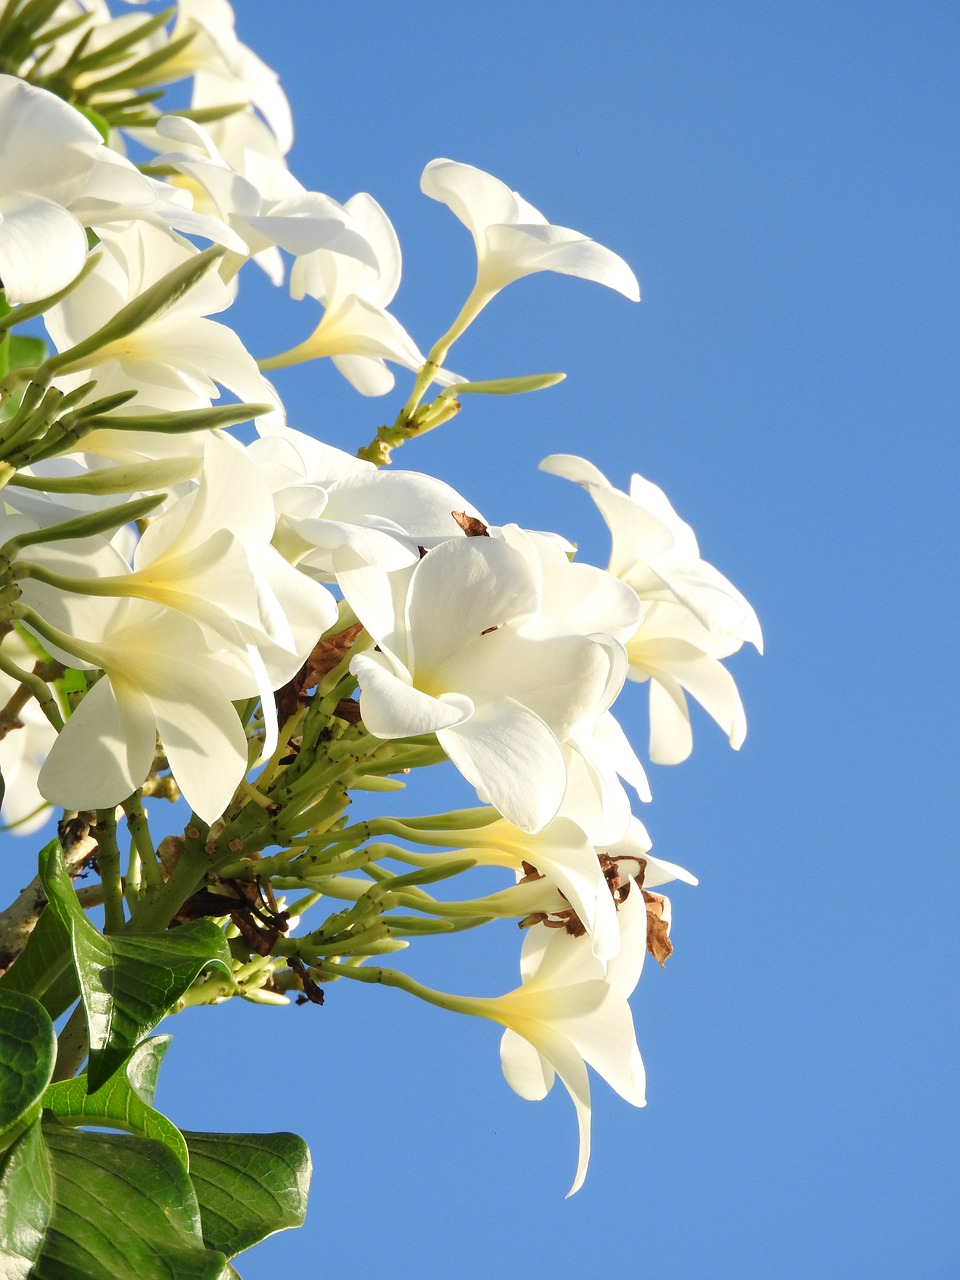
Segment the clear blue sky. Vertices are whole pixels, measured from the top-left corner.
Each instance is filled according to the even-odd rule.
[[[957,573],[957,57],[960,11],[954,3],[644,4],[448,3],[330,5],[234,0],[240,36],[280,72],[295,112],[297,177],[339,199],[369,189],[395,220],[406,259],[395,311],[425,350],[450,321],[468,287],[474,253],[465,229],[417,190],[422,164],[441,154],[489,168],[554,220],[593,235],[632,262],[645,294],[639,308],[593,285],[543,275],[510,287],[460,343],[452,367],[475,378],[562,368],[564,385],[511,403],[472,402],[456,423],[402,451],[401,465],[434,472],[461,489],[491,520],[562,530],[602,564],[606,533],[584,495],[535,469],[547,452],[586,453],[620,486],[634,469],[661,485],[698,533],[703,554],[743,589],[763,621],[768,655],[741,654],[733,663],[751,726],[739,755],[701,715],[692,760],[678,769],[650,769],[655,802],[643,812],[659,853],[696,871],[702,885],[673,892],[675,953],[663,973],[647,968],[634,1001],[650,1103],[637,1113],[595,1082],[593,1158],[585,1189],[565,1203],[577,1146],[572,1108],[559,1086],[544,1104],[522,1103],[501,1080],[496,1030],[419,1005],[396,991],[333,988],[324,1008],[200,1010],[176,1019],[158,1101],[184,1128],[298,1129],[314,1150],[314,1188],[307,1228],[266,1242],[239,1263],[245,1280],[338,1275],[591,1277],[945,1279],[959,1275],[958,1186],[956,767]],[[396,413],[400,396],[363,402],[327,367],[277,376],[293,425],[353,450]],[[490,995],[514,986],[517,940],[509,928],[452,947],[441,941],[408,951],[408,968],[424,981]],[[244,277],[245,337],[259,355],[307,334],[314,317]],[[645,743],[645,696],[633,689],[617,706],[636,740]],[[443,793],[426,789],[421,807],[444,804]],[[268,299],[283,316],[256,315]]]

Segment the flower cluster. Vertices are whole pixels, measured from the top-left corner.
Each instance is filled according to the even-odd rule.
[[[445,158],[427,164],[420,186],[468,227],[477,249],[477,276],[457,317],[425,355],[391,310],[401,276],[400,242],[386,213],[368,192],[341,201],[304,188],[287,169],[291,116],[275,74],[239,41],[226,0],[179,0],[174,17],[69,0],[45,8],[8,1],[0,13],[0,272],[3,289],[0,433],[0,726],[5,822],[27,833],[53,808],[95,816],[107,932],[207,917],[225,920],[235,964],[230,991],[198,985],[183,1001],[239,995],[275,1003],[294,987],[311,1000],[334,978],[386,982],[445,1007],[501,1023],[503,1071],[520,1095],[542,1098],[558,1073],[578,1111],[581,1149],[573,1191],[583,1182],[589,1151],[589,1064],[634,1106],[644,1104],[644,1074],[628,1003],[648,949],[662,963],[669,951],[669,901],[651,890],[690,873],[655,856],[631,801],[651,799],[644,768],[611,710],[629,681],[650,682],[650,760],[676,764],[691,752],[689,694],[739,748],[746,732],[743,706],[723,659],[762,636],[753,609],[701,554],[694,535],[658,487],[636,475],[624,493],[581,457],[551,455],[542,469],[584,487],[609,525],[613,549],[606,569],[580,562],[560,535],[490,524],[466,497],[432,475],[386,468],[392,449],[453,417],[465,392],[508,394],[548,387],[555,375],[470,383],[444,368],[450,348],[504,287],[534,272],[563,272],[639,299],[636,276],[616,253],[545,217],[494,176]],[[524,925],[520,986],[501,997],[446,995],[369,961],[422,935],[506,918]],[[324,357],[364,396],[383,396],[395,386],[391,364],[416,375],[395,423],[351,456],[290,424],[269,372]],[[346,820],[352,791],[394,791],[411,769],[450,760],[476,792],[480,808],[421,818]],[[309,335],[288,351],[254,358],[226,317],[250,260],[304,307]],[[437,899],[424,888],[481,864],[505,869],[504,889],[482,898]],[[142,801],[183,796],[193,812],[182,836],[153,840]],[[275,890],[336,904],[324,923],[298,935]],[[125,877],[111,860],[118,807],[137,831]],[[190,107],[162,115],[152,88],[188,79]],[[243,445],[227,429],[251,419],[258,438]]]

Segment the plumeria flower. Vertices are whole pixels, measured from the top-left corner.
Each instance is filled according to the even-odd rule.
[[[497,178],[471,165],[440,158],[429,162],[421,177],[421,191],[448,206],[473,235],[478,261],[476,282],[457,319],[435,348],[439,359],[497,293],[514,280],[541,271],[550,271],[596,281],[616,290],[632,301],[640,300],[638,281],[627,263],[615,253],[578,232],[549,223],[545,217]]]
[[[147,222],[162,229],[171,229],[210,240],[236,252],[245,253],[245,241],[214,211],[195,211],[192,193],[142,174],[123,156],[106,147],[102,147],[96,164],[81,193],[70,205],[70,210],[84,225],[94,230],[102,240],[112,228],[124,229],[131,221]]]
[[[289,103],[279,83],[277,74],[236,36],[234,12],[227,0],[179,0],[176,20],[170,35],[171,42],[188,35],[193,38],[173,59],[164,64],[164,77],[169,78],[188,75],[193,77],[192,109],[197,110],[248,102],[261,113],[282,155],[289,151],[293,141],[293,127]]]
[[[621,882],[640,877],[644,885],[659,885],[679,878],[695,885],[697,880],[681,867],[650,855],[651,842],[642,823],[633,818],[620,841],[599,847],[592,843],[572,816],[576,807],[565,798],[561,814],[536,833],[525,832],[502,818],[489,822],[487,810],[477,811],[476,825],[468,825],[469,812],[462,812],[464,824],[450,831],[430,827],[429,844],[458,850],[480,865],[510,867],[520,880],[530,879],[530,868],[562,894],[559,902],[546,906],[531,904],[527,910],[559,915],[570,912],[589,937],[592,953],[604,965],[620,950],[621,938],[614,892]]]
[[[466,779],[513,824],[530,832],[542,829],[558,812],[568,781],[562,745],[586,721],[600,713],[610,677],[610,653],[605,646],[580,636],[529,637],[522,634],[523,623],[537,612],[537,584],[524,558],[501,541],[487,538],[461,538],[440,544],[410,569],[388,574],[367,568],[339,576],[344,595],[377,644],[378,651],[355,655],[350,668],[361,686],[360,714],[369,733],[386,739],[432,734]]]
[[[32,303],[64,289],[80,273],[88,254],[86,226],[98,230],[134,219],[149,221],[162,228],[173,227],[242,249],[244,245],[222,221],[193,213],[189,196],[143,176],[128,160],[104,146],[99,133],[82,115],[53,94],[10,76],[0,76],[0,277],[9,303]]]
[[[593,464],[572,455],[551,455],[540,464],[542,469],[580,483],[594,499],[611,533],[612,547],[608,571],[631,587],[644,607],[644,617],[632,636],[625,640],[630,679],[650,682],[650,756],[657,763],[676,763],[688,757],[693,745],[685,691],[691,694],[724,729],[733,748],[740,748],[747,728],[742,704],[732,678],[719,662],[749,641],[762,652],[762,635],[756,614],[741,593],[716,569],[701,558],[694,532],[677,514],[660,488],[635,474],[629,494],[617,490]]]
[[[276,404],[276,414],[283,413],[277,395],[233,330],[207,317],[227,309],[232,296],[215,271],[209,271],[165,311],[142,324],[135,331],[89,355],[82,369],[58,377],[57,384],[67,389],[86,381],[94,370],[98,395],[137,390],[137,400],[124,408],[137,414],[150,410],[188,410],[209,407],[222,384],[245,401]],[[45,323],[58,351],[68,350],[107,323],[121,308],[197,252],[190,244],[149,224],[135,223],[105,239],[98,266],[60,303],[45,314]]]
[[[420,558],[420,547],[428,548],[463,533],[451,514],[456,510],[480,518],[473,506],[449,486],[429,475],[399,470],[388,471],[285,426],[249,446],[248,452],[272,490],[277,513],[277,529],[273,540],[279,551],[302,571],[323,581],[334,581],[338,573],[368,565],[386,571],[412,566]]]
[[[500,997],[489,999],[459,997],[451,1007],[499,1022],[505,1029],[501,1044],[501,1062],[507,1082],[521,1097],[537,1101],[546,1096],[558,1074],[576,1108],[580,1142],[576,1173],[568,1197],[581,1188],[589,1163],[591,1106],[587,1065],[599,1073],[623,1099],[635,1106],[645,1106],[645,1075],[628,1000],[639,979],[646,949],[646,909],[640,892],[630,892],[617,912],[622,944],[604,972],[586,937],[575,937],[563,930],[537,925],[526,931],[521,958],[522,986]]]
[[[338,203],[321,193],[307,191],[289,172],[284,164],[252,152],[245,153],[243,172],[237,172],[220,153],[208,131],[183,117],[165,116],[157,123],[157,131],[163,138],[189,146],[188,152],[162,152],[157,162],[175,167],[189,182],[199,208],[225,222],[242,238],[247,253],[251,254],[276,285],[283,281],[283,265],[277,247],[299,256],[322,248],[332,254],[346,254],[376,269],[377,257],[360,227]]]
[[[78,112],[58,98],[15,77],[0,74],[0,278],[9,304],[36,302],[63,289],[78,275],[87,257],[87,240],[83,225],[67,208],[80,195],[102,152],[102,140],[96,129]]]
[[[198,623],[183,614],[145,600],[74,595],[28,579],[23,585],[23,601],[42,621],[41,639],[50,654],[71,667],[104,673],[83,698],[54,743],[39,774],[38,788],[47,801],[67,809],[107,808],[119,804],[143,783],[154,761],[158,732],[173,774],[187,800],[202,819],[210,823],[222,813],[248,768],[247,740],[233,701],[257,695],[260,687],[244,651],[212,640]],[[103,539],[87,539],[81,548],[88,568],[105,576],[125,570],[124,558]],[[55,555],[51,543],[49,561],[54,567],[67,563]],[[68,557],[69,543],[54,544]]]
[[[132,567],[102,564],[94,575],[86,544],[39,546],[25,561],[47,571],[42,581],[60,590],[97,597],[135,598],[176,611],[210,632],[209,645],[223,644],[241,656],[256,680],[264,712],[267,756],[273,752],[277,729],[272,692],[296,674],[322,633],[335,623],[338,609],[325,587],[296,571],[271,544],[276,519],[270,492],[252,459],[231,439],[213,434],[207,441],[204,469],[199,485],[149,524],[132,553]]]
[[[232,643],[252,644],[269,659],[266,666],[273,689],[295,674],[321,634],[336,622],[337,608],[327,589],[294,570],[272,545],[276,516],[270,491],[254,459],[232,439],[216,433],[207,440],[203,473],[198,487],[148,526],[136,546],[130,575],[116,581],[119,589],[182,611]]]
[[[343,209],[360,228],[376,255],[373,265],[322,249],[299,258],[291,271],[291,293],[298,299],[308,294],[324,304],[324,313],[314,332],[306,340],[283,354],[261,361],[260,368],[268,370],[319,357],[331,357],[335,366],[361,394],[372,396],[386,394],[394,385],[394,376],[384,362],[391,361],[412,370],[420,370],[426,359],[402,325],[386,309],[396,295],[401,275],[401,248],[392,224],[379,204],[368,193],[358,193],[345,202]],[[460,380],[456,376],[439,370],[434,379],[446,386]]]
[[[615,488],[593,463],[573,455],[556,454],[541,461],[541,470],[570,479],[584,487],[597,505],[610,530],[613,543],[607,571],[631,585],[642,600],[675,600],[684,605],[706,627],[717,634],[729,634],[762,650],[762,633],[754,610],[739,591],[713,566],[701,559],[697,540],[691,527],[678,516],[661,488],[637,475],[632,476],[629,495]]]

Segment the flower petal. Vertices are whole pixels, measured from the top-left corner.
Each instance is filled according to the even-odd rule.
[[[42,795],[53,803],[68,810],[110,808],[124,800],[143,783],[152,764],[156,741],[156,723],[148,698],[128,683],[102,678],[87,694],[65,724],[40,772],[38,786]]]
[[[423,735],[437,732],[458,724],[471,715],[473,707],[469,699],[450,694],[435,698],[413,687],[385,668],[383,655],[360,653],[353,658],[349,668],[357,678],[361,688],[360,708],[362,721],[369,732],[375,736],[386,739]]]
[[[508,821],[528,832],[538,832],[556,815],[562,801],[566,783],[566,770],[562,751],[554,735],[537,715],[513,699],[501,697],[490,699],[475,709],[474,714],[460,723],[437,732],[438,741],[458,769],[474,786],[480,799],[493,805]]]
[[[74,217],[58,205],[38,195],[4,196],[0,202],[0,276],[8,301],[12,304],[36,302],[65,288],[80,272],[87,257],[87,242],[84,230]]]

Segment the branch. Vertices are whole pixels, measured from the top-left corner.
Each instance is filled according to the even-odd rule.
[[[48,900],[38,875],[20,893],[13,903],[0,913],[0,973],[5,972],[24,948]],[[67,869],[73,878],[96,852],[97,843],[91,832],[95,815],[79,813],[64,817],[59,825],[58,832]]]

